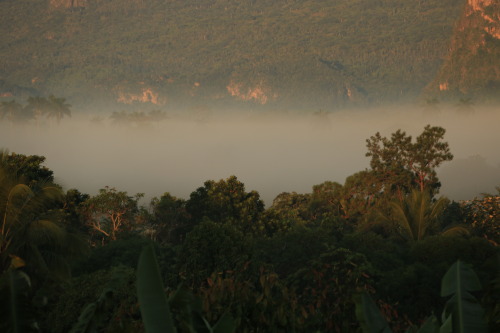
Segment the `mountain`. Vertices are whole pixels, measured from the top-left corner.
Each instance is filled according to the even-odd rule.
[[[480,101],[500,100],[500,2],[496,0],[468,0],[461,17],[456,26],[448,56],[433,82],[427,88],[427,93],[435,98],[448,99],[460,96],[467,98],[473,97]]]
[[[455,25],[464,9],[464,0],[338,0],[334,1],[318,0],[91,0],[0,0],[0,11],[4,14],[0,24],[0,95],[4,99],[22,99],[28,96],[53,94],[64,97],[76,107],[123,109],[127,107],[171,108],[238,107],[264,108],[331,109],[344,107],[414,101],[436,76],[439,69],[444,74],[443,59],[447,56]],[[482,6],[487,14],[490,7]]]

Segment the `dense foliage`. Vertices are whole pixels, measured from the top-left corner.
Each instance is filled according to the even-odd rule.
[[[281,193],[267,209],[256,191],[250,191],[234,176],[216,181],[208,180],[185,200],[166,194],[152,200],[149,207],[140,207],[138,200],[141,196],[105,187],[92,197],[74,189],[65,192],[53,182],[52,172],[43,166],[44,157],[2,153],[0,169],[0,211],[1,215],[0,264],[1,324],[2,331],[14,331],[20,325],[33,332],[143,332],[156,308],[148,302],[161,302],[171,318],[168,325],[177,327],[178,332],[202,332],[237,326],[236,332],[354,332],[364,325],[356,316],[355,299],[361,294],[369,294],[394,332],[403,332],[410,327],[418,327],[431,315],[445,310],[445,319],[456,311],[453,283],[447,281],[444,298],[440,297],[441,278],[452,281],[448,268],[459,259],[473,268],[478,276],[465,292],[474,294],[474,310],[480,306],[492,333],[500,326],[498,303],[500,298],[498,236],[499,194],[492,194],[479,199],[457,203],[436,196],[439,188],[435,168],[452,157],[444,140],[445,129],[427,126],[414,144],[401,130],[394,133],[391,140],[376,135],[367,140],[367,148],[372,160],[371,168],[348,177],[344,185],[328,181],[312,187],[311,194]],[[396,182],[403,178],[402,186],[393,192],[387,171]],[[140,252],[146,247],[150,255],[157,254],[157,261],[145,258]],[[468,272],[469,268],[455,264],[455,272]],[[144,294],[153,294],[151,301],[144,301]],[[419,177],[419,169],[431,177]],[[390,155],[397,151],[400,161]],[[155,279],[148,271],[154,268]],[[485,292],[479,292],[479,283]]]
[[[65,98],[59,98],[51,95],[47,98],[38,96],[36,97],[31,96],[27,98],[27,105],[24,106],[15,100],[3,101],[0,104],[0,120],[4,119],[13,123],[25,123],[34,119],[38,126],[42,116],[43,116],[49,119],[54,118],[59,123],[63,117],[72,115],[70,109],[71,105],[67,103]]]
[[[447,53],[454,25],[463,10],[464,0],[405,1],[401,0],[272,1],[262,0],[167,0],[138,1],[134,0],[79,1],[61,0],[0,0],[0,12],[6,13],[0,23],[0,95],[23,98],[28,95],[48,95],[56,91],[67,97],[75,105],[94,103],[131,103],[143,101],[174,106],[227,105],[244,102],[284,107],[330,108],[379,102],[413,100],[434,77]]]
[[[483,101],[495,98],[500,90],[500,75],[499,68],[500,48],[500,34],[498,33],[500,26],[500,3],[496,1],[469,1],[469,5],[462,14],[455,28],[455,32],[451,41],[449,54],[433,82],[427,88],[435,96],[439,95],[441,99],[461,95],[466,96],[474,95]],[[470,101],[465,97],[461,101],[465,112]]]

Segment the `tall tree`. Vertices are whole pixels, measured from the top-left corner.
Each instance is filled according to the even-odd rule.
[[[382,195],[383,184],[373,171],[369,170],[365,170],[356,173],[346,178],[342,191],[342,199],[340,201],[345,218],[351,220],[355,220],[363,216],[365,216],[380,202],[380,198]]]
[[[226,179],[222,179],[217,182],[210,180],[205,182],[203,187],[198,188],[195,192],[191,193],[190,198],[186,204],[186,209],[196,223],[201,222],[205,217],[215,222],[228,223],[233,224],[245,232],[263,232],[263,226],[259,224],[264,208],[264,204],[257,191],[246,192],[244,184],[238,180],[236,176],[232,176]]]
[[[412,137],[407,135],[404,131],[399,130],[392,134],[390,139],[382,136],[378,132],[373,136],[366,140],[368,151],[365,156],[371,157],[370,165],[376,176],[383,185],[383,191],[396,193],[401,200],[404,194],[411,192],[412,188],[416,187],[422,192],[429,189],[433,194],[439,190],[440,184],[436,174],[436,168],[440,166],[443,162],[452,160],[453,156],[450,152],[448,143],[443,141],[445,129],[441,127],[432,127],[428,124],[422,133],[417,137],[415,142],[412,142]]]
[[[20,123],[28,121],[32,117],[32,113],[20,104],[14,100],[0,103],[0,119],[6,118],[9,121],[13,123]]]
[[[30,187],[22,176],[18,177],[5,169],[0,164],[0,271],[4,271],[11,266],[14,260],[22,261],[31,275],[43,278],[48,276],[61,277],[69,274],[69,263],[71,259],[84,249],[84,244],[77,235],[66,231],[61,222],[62,216],[60,209],[63,194],[60,187],[48,182],[38,182],[35,187]]]
[[[411,145],[411,149],[407,163],[409,169],[413,172],[416,177],[416,182],[421,192],[422,192],[426,189],[438,189],[440,184],[435,171],[443,162],[452,160],[453,156],[450,151],[448,143],[443,141],[446,130],[441,127],[432,127],[428,124],[424,129],[423,133],[416,138],[416,142]]]
[[[48,105],[47,109],[46,114],[48,118],[55,118],[57,121],[57,123],[60,123],[60,120],[65,116],[71,117],[71,110],[70,112],[71,105],[67,103],[65,98],[60,98],[53,96],[55,95],[50,95],[48,98]]]
[[[33,186],[39,182],[52,183],[54,180],[53,171],[42,165],[45,161],[45,157],[36,155],[27,155],[12,153],[10,153],[6,150],[0,150],[0,166],[7,172],[18,178],[22,176],[23,180],[26,181],[29,186]]]
[[[343,186],[335,182],[327,181],[321,184],[315,185],[314,184],[309,208],[311,211],[312,217],[316,219],[326,215],[347,217],[346,216],[345,206],[342,194],[343,194]]]
[[[263,233],[269,236],[271,236],[278,232],[284,232],[297,225],[306,225],[310,219],[310,214],[308,210],[310,203],[311,194],[301,194],[294,192],[289,193],[287,192],[282,192],[273,201],[272,205],[264,212],[263,223]]]
[[[35,97],[30,96],[27,100],[28,104],[25,108],[27,110],[32,113],[36,121],[38,127],[39,121],[39,120],[42,116],[46,114],[49,108],[49,102],[46,98],[37,96]]]
[[[100,189],[98,194],[90,198],[82,204],[81,211],[84,217],[86,225],[92,229],[95,234],[101,236],[101,244],[108,240],[116,240],[119,233],[132,230],[135,226],[136,218],[139,211],[138,202],[140,198],[144,195],[139,193],[134,196],[129,196],[127,192],[122,191],[118,191],[114,188],[106,187],[104,189]]]
[[[183,241],[186,235],[193,227],[189,219],[189,215],[186,210],[186,201],[182,199],[179,199],[169,193],[165,193],[159,198],[152,198],[150,205],[152,209],[152,218],[150,219],[150,223],[152,231],[152,236],[156,241],[177,244]]]

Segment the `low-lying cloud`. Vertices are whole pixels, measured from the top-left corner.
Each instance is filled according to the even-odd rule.
[[[495,186],[500,186],[500,156],[498,152],[500,115],[499,108],[480,109],[468,114],[463,114],[454,109],[426,112],[421,109],[402,107],[396,110],[378,109],[307,114],[268,112],[241,113],[169,115],[168,119],[155,123],[115,125],[105,114],[100,122],[89,115],[77,115],[58,124],[49,122],[44,124],[15,126],[4,121],[0,123],[0,146],[16,153],[44,155],[47,159],[45,164],[55,172],[56,180],[66,188],[77,188],[84,193],[95,194],[100,187],[109,186],[131,193],[144,192],[147,197],[158,196],[165,192],[184,198],[209,179],[218,180],[235,174],[246,186],[247,190],[257,190],[268,206],[280,192],[310,192],[313,185],[329,180],[343,183],[346,177],[369,166],[369,160],[366,156],[365,140],[378,131],[386,137],[399,128],[414,136],[419,135],[426,124],[444,127],[447,131],[445,136],[455,157],[454,161],[445,163],[438,171],[442,184],[441,194],[456,200],[470,199],[484,192],[494,192]]]

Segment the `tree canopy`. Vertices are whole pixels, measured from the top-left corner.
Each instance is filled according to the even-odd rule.
[[[211,180],[205,182],[204,186],[191,193],[190,197],[186,204],[186,208],[188,212],[195,221],[201,222],[204,217],[216,222],[233,224],[245,232],[259,232],[262,228],[259,224],[260,218],[264,210],[264,202],[260,199],[260,195],[255,191],[246,192],[244,184],[238,180],[236,176],[232,176],[226,179],[222,179],[216,182]]]
[[[130,197],[126,191],[119,191],[114,188],[106,187],[99,190],[98,194],[91,197],[81,205],[81,212],[84,217],[86,225],[91,229],[96,237],[103,243],[108,240],[116,240],[119,233],[132,230],[134,229],[137,215],[139,211],[138,202],[143,195],[142,192]]]
[[[412,137],[408,135],[403,131],[399,130],[393,133],[390,138],[382,137],[379,132],[372,136],[366,140],[368,151],[365,156],[371,157],[370,166],[382,185],[383,185],[383,192],[396,193],[401,199],[403,194],[411,192],[412,188],[417,187],[420,191],[429,190],[434,193],[438,191],[441,185],[436,174],[436,170],[443,162],[452,160],[453,156],[450,151],[448,143],[444,141],[445,128],[427,125],[422,133],[417,137],[415,142],[412,141]]]

